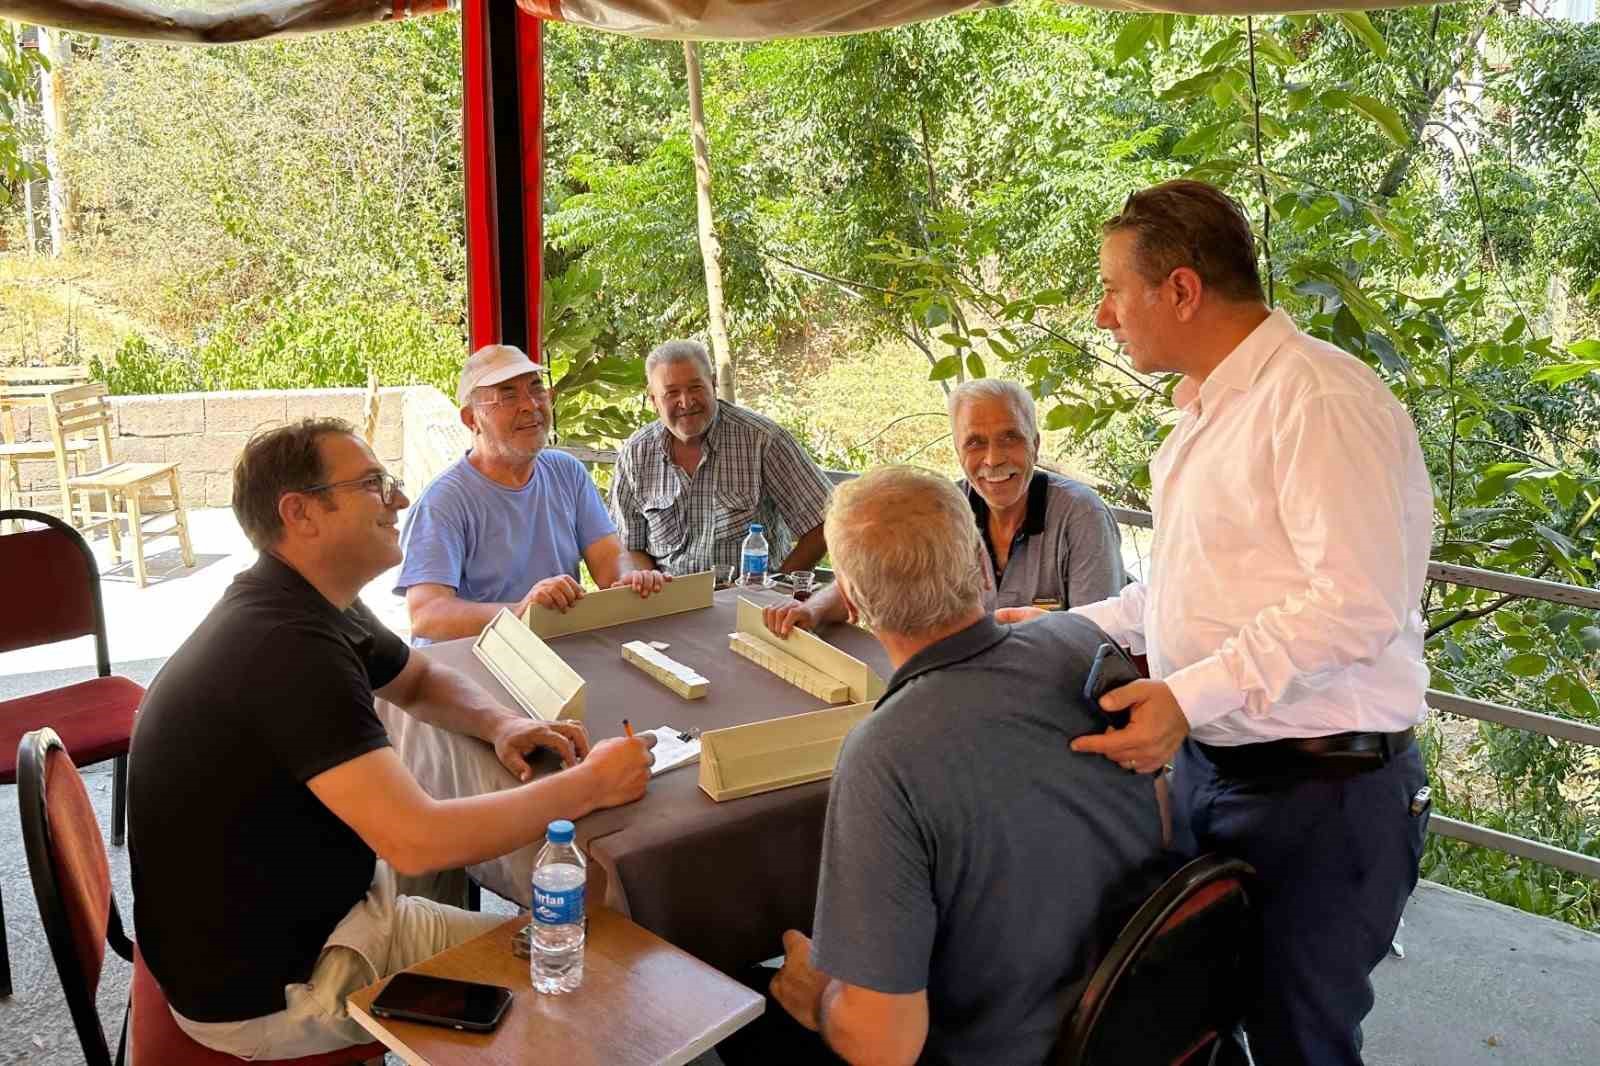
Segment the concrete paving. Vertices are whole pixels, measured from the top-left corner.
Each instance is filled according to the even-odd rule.
[[[1595,1005],[1595,990],[1600,987],[1600,936],[1426,881],[1419,886],[1408,907],[1401,936],[1405,959],[1387,958],[1373,975],[1377,1003],[1365,1026],[1367,1066],[1506,1066],[1591,1066],[1600,1061],[1600,1012]]]
[[[1600,937],[1426,882],[1410,903],[1402,936],[1406,958],[1385,960],[1374,976],[1378,1002],[1367,1024],[1366,1060],[1370,1066],[1489,1066],[1512,1063],[1557,1066],[1590,1066],[1600,1060],[1600,1015],[1592,998],[1600,983]],[[108,571],[103,582],[111,654],[119,672],[145,684],[254,555],[228,511],[195,511],[191,517],[200,566],[183,569],[175,545],[156,544],[151,569],[155,579],[144,591],[135,587],[128,564],[109,569],[109,550],[102,539],[95,547]],[[0,788],[0,875],[17,993],[10,1001],[0,1001],[0,1065],[62,1066],[83,1061],[36,913],[21,842],[15,787]],[[91,676],[93,649],[86,640],[0,656],[0,700]],[[109,1040],[116,1041],[130,968],[110,956],[98,999]],[[362,597],[397,632],[408,632],[402,601],[391,595],[393,572],[373,581]],[[108,764],[84,771],[103,829],[110,825],[111,777]],[[131,926],[131,903],[126,848],[111,848],[112,874],[120,909]],[[509,910],[509,905],[485,893],[485,908]],[[715,1054],[707,1054],[696,1066],[718,1066]]]

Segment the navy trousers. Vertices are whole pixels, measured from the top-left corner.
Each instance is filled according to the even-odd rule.
[[[1193,854],[1214,852],[1248,861],[1259,873],[1263,928],[1262,991],[1245,1024],[1256,1066],[1361,1066],[1361,1023],[1375,1001],[1369,975],[1389,949],[1406,901],[1417,882],[1427,818],[1410,814],[1412,796],[1427,780],[1416,745],[1382,768],[1340,780],[1245,780],[1222,776],[1192,740],[1186,740],[1174,764],[1172,795],[1176,845]]]

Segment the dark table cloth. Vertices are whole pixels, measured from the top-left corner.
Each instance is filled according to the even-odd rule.
[[[781,953],[780,934],[787,928],[811,929],[828,782],[819,782],[716,804],[697,787],[698,766],[690,765],[653,777],[647,795],[637,803],[594,813],[577,822],[578,840],[596,869],[590,883],[603,891],[603,902],[660,936],[724,971]],[[728,634],[735,629],[735,606],[738,595],[765,603],[781,599],[772,593],[739,589],[719,591],[711,608],[552,639],[551,645],[586,681],[586,725],[593,741],[621,734],[624,716],[640,731],[664,725],[709,730],[818,709],[826,704],[728,650]],[[429,793],[440,799],[477,794],[518,784],[486,744],[414,720],[381,700],[378,710],[401,757]],[[629,640],[666,641],[665,654],[697,670],[711,682],[707,696],[686,701],[622,659],[619,646]],[[527,907],[537,843],[495,861],[470,867],[470,875],[489,890]],[[513,708],[517,705],[472,654],[470,638],[422,648],[422,653],[466,672]],[[870,635],[849,625],[826,628],[820,636],[867,663],[886,679],[891,672],[884,651]],[[541,758],[536,768],[553,773],[556,762]]]

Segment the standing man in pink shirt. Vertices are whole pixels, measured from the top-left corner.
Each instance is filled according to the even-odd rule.
[[[1369,974],[1384,955],[1416,880],[1426,824],[1425,774],[1412,730],[1426,714],[1421,601],[1431,542],[1432,490],[1413,423],[1382,381],[1357,358],[1307,335],[1263,301],[1251,230],[1238,204],[1207,184],[1178,180],[1135,193],[1103,229],[1099,326],[1111,331],[1139,372],[1184,375],[1172,398],[1179,418],[1150,465],[1154,530],[1150,578],[1107,600],[1075,608],[1149,660],[1152,677],[1108,693],[1106,709],[1132,709],[1128,728],[1074,741],[1074,750],[1100,753],[1131,772],[1152,773],[1174,762],[1173,799],[1179,838],[1193,849],[1243,857],[1259,872],[1264,933],[1262,990],[1245,1024],[1254,1058],[1265,1066],[1360,1066],[1362,1020],[1374,1003]]]

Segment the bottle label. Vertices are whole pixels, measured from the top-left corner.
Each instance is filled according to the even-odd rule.
[[[744,553],[742,557],[742,574],[749,576],[764,576],[767,569],[768,557],[767,553]]]
[[[541,889],[535,884],[533,892],[533,917],[543,925],[582,924],[585,916],[585,886],[581,884],[570,889],[560,890]]]

